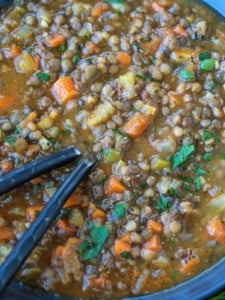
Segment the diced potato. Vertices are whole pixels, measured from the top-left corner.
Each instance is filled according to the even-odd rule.
[[[32,55],[27,52],[24,51],[21,55],[17,56],[14,62],[15,64],[16,71],[19,73],[32,73],[36,71],[38,67],[38,63]]]
[[[73,225],[73,226],[77,226],[79,227],[83,225],[84,225],[84,220],[83,216],[81,212],[78,208],[74,208],[71,212],[69,218],[69,223]]]
[[[46,117],[42,119],[38,122],[38,123],[37,125],[39,129],[44,130],[48,129],[53,126],[53,120],[51,118],[47,117]]]
[[[171,55],[171,59],[178,63],[182,63],[187,61],[191,59],[192,53],[192,49],[188,48],[180,48],[182,49],[177,49],[172,52]]]
[[[129,88],[130,86],[134,86],[135,84],[135,74],[132,73],[132,72],[128,72],[125,74],[120,76],[118,80],[119,80],[120,86],[121,84],[123,88]]]
[[[155,115],[156,111],[156,107],[153,106],[148,104],[147,104],[143,105],[143,106],[140,111],[141,112],[147,116],[150,117]]]
[[[99,104],[95,110],[88,116],[87,121],[87,125],[90,126],[96,126],[105,122],[109,120],[114,113],[115,112],[115,108],[107,101],[102,102],[104,103]]]
[[[162,170],[164,168],[169,168],[170,166],[170,162],[166,160],[162,159],[158,157],[154,157],[151,162],[151,166],[152,170],[157,171]]]
[[[225,195],[224,193],[214,198],[208,202],[207,206],[212,207],[214,207],[220,209],[222,211],[225,207]]]

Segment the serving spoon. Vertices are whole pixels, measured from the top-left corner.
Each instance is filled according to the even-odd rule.
[[[0,3],[0,9],[9,5],[13,3],[14,0],[1,0]]]
[[[14,277],[26,259],[35,247],[43,235],[58,215],[65,202],[74,190],[89,172],[97,163],[97,159],[95,155],[91,153],[82,156],[71,173],[49,201],[27,230],[19,240],[9,255],[0,267],[0,296]],[[35,177],[51,169],[72,161],[81,156],[81,154],[74,146],[57,153],[48,156],[24,166],[0,178],[0,195],[9,190]]]

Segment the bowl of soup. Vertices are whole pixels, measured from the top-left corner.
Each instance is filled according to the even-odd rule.
[[[100,160],[97,166],[67,200],[59,215],[24,264],[14,282],[3,297],[21,296],[30,299],[47,299],[73,297],[98,299],[102,298],[171,299],[178,297],[198,299],[208,296],[223,287],[225,230],[225,186],[224,179],[225,157],[225,55],[224,51],[225,33],[225,22],[212,9],[197,1],[167,0],[88,0],[84,1],[66,0],[47,1],[17,0],[11,6],[1,10],[0,15],[0,172],[1,176],[29,162],[75,144],[83,153],[94,152]],[[73,163],[37,178],[2,196],[0,202],[0,263],[2,263],[20,238],[73,169]]]

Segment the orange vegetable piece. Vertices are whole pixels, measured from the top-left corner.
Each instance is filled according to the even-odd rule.
[[[100,48],[95,44],[94,43],[89,41],[90,42],[87,42],[85,46],[86,46],[86,47],[89,51],[89,53],[94,54],[98,54],[100,52]]]
[[[144,115],[140,113],[135,113],[128,121],[124,126],[123,129],[127,135],[128,135],[133,138],[135,138],[141,135],[148,126],[149,125],[149,121],[147,117]]]
[[[98,278],[92,278],[90,279],[90,283],[91,287],[99,290],[100,289],[104,289],[108,287],[106,286],[111,286],[111,282],[110,280],[105,278],[100,277]]]
[[[114,248],[114,252],[115,256],[119,256],[120,255],[124,252],[131,252],[131,245],[127,242],[121,239],[116,239],[115,241]]]
[[[193,258],[189,260],[186,263],[180,267],[180,272],[184,274],[187,274],[191,272],[195,269],[199,262],[199,259],[197,258]]]
[[[123,235],[120,237],[120,240],[126,242],[127,243],[131,243],[131,234],[129,233],[127,233]]]
[[[65,38],[64,35],[60,34],[54,34],[52,35],[47,38],[47,42],[48,46],[53,47],[58,47],[64,43],[65,42]]]
[[[77,206],[81,204],[82,199],[80,195],[81,194],[76,193],[72,193],[74,194],[71,194],[65,203],[63,207],[64,208],[68,208],[73,206]]]
[[[11,97],[10,96],[6,96],[0,95],[0,109],[1,113],[3,111],[5,111],[13,107],[14,106],[16,101]]]
[[[15,237],[14,233],[13,232],[12,228],[5,226],[6,227],[1,227],[0,230],[0,241],[5,240],[3,241],[8,241],[14,239]]]
[[[54,259],[58,257],[62,257],[62,255],[64,247],[61,245],[57,246],[57,247],[53,249],[52,254],[52,259]]]
[[[31,206],[27,208],[26,212],[26,216],[29,221],[32,222],[36,219],[38,213],[42,210],[44,206]]]
[[[165,12],[165,8],[157,2],[153,2],[152,5],[153,10],[157,13],[162,14],[166,13]]]
[[[139,42],[139,46],[144,49],[145,49],[146,53],[151,54],[151,55],[155,53],[159,47],[160,45],[161,39],[159,37],[155,37],[152,41]]]
[[[72,235],[76,233],[76,229],[70,226],[67,220],[61,219],[57,221],[56,225],[57,231],[61,234],[63,234]]]
[[[187,37],[188,36],[188,32],[186,31],[184,27],[178,24],[178,25],[175,26],[174,31],[176,34],[182,36]]]
[[[147,228],[152,230],[153,232],[157,233],[161,233],[163,229],[163,227],[162,223],[159,222],[154,220],[149,220],[147,224]]]
[[[75,98],[77,98],[79,94],[79,92],[75,86],[75,85],[72,78],[70,77],[61,77],[55,82],[52,88],[52,93],[56,100],[62,104],[67,102],[69,100]]]
[[[95,208],[91,214],[91,218],[92,220],[97,219],[106,219],[106,215],[105,212],[98,208],[96,208],[96,210]]]
[[[106,9],[106,5],[105,7],[104,3],[100,3],[102,2],[98,3],[93,7],[92,12],[92,16],[96,18],[100,17],[104,12]]]
[[[126,187],[114,176],[112,176],[106,181],[105,186],[105,192],[107,196],[109,196],[114,193],[120,193],[126,190]]]
[[[132,60],[131,55],[125,52],[119,52],[117,55],[117,61],[121,64],[126,66],[130,66],[132,62]]]
[[[153,236],[146,242],[145,242],[143,246],[145,247],[143,248],[149,249],[155,252],[159,252],[161,248],[160,242],[159,238],[157,234],[153,234]]]
[[[12,44],[10,51],[11,51],[11,57],[14,58],[15,58],[20,55],[22,51],[20,47],[15,44]]]
[[[207,229],[208,233],[210,236],[214,236],[218,242],[222,244],[225,243],[225,226],[220,219],[213,219],[212,222],[211,220],[207,226]]]

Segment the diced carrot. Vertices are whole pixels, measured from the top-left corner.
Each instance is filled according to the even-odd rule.
[[[100,2],[98,3],[93,7],[92,12],[92,16],[96,18],[100,17],[104,12],[106,9],[106,5],[103,3]]]
[[[12,97],[8,96],[6,96],[0,95],[0,112],[7,110],[11,108],[15,105],[15,101]]]
[[[117,55],[117,61],[121,64],[126,66],[130,66],[132,62],[132,60],[131,55],[125,52],[119,52]]]
[[[124,252],[131,252],[131,247],[130,243],[128,243],[120,239],[116,239],[115,241],[114,248],[114,252],[115,256],[118,256]]]
[[[100,48],[95,44],[94,43],[89,41],[89,42],[86,43],[85,47],[89,50],[89,54],[98,54],[100,52]]]
[[[187,274],[191,272],[195,269],[199,262],[199,259],[197,258],[193,258],[189,260],[184,264],[180,267],[180,272],[184,274]]]
[[[145,115],[140,113],[135,113],[128,121],[124,126],[123,129],[127,135],[128,135],[133,138],[135,138],[141,135],[148,126],[149,125],[149,121]]]
[[[65,42],[65,38],[64,35],[60,34],[54,34],[52,35],[47,38],[47,42],[48,46],[53,47],[58,47],[64,43]]]
[[[31,206],[27,208],[26,212],[26,216],[29,221],[32,222],[36,219],[38,213],[40,213],[40,212],[43,208],[45,206]]]
[[[100,289],[108,289],[106,288],[111,286],[111,281],[108,279],[101,277],[97,278],[93,278],[89,279],[90,285],[91,287],[99,290]]]
[[[207,226],[207,230],[209,235],[215,237],[218,242],[222,244],[225,243],[225,226],[220,219],[212,219]]]
[[[57,247],[53,249],[52,254],[52,259],[57,258],[62,256],[63,250],[64,247],[61,245],[57,246]]]
[[[151,238],[147,241],[144,243],[143,247],[147,249],[149,249],[155,252],[159,252],[159,251],[161,248],[160,242],[159,238],[157,234],[153,234]]]
[[[139,46],[143,49],[145,49],[145,51],[148,55],[149,54],[153,55],[158,49],[160,45],[161,39],[159,37],[155,37],[152,41],[146,41],[142,42],[142,41],[139,42]]]
[[[106,219],[106,215],[105,212],[98,208],[95,208],[91,214],[91,218],[92,220],[99,219]]]
[[[111,176],[106,182],[104,188],[105,188],[105,192],[107,196],[109,196],[114,193],[120,193],[126,190],[126,188],[115,176]]]
[[[61,219],[57,221],[56,225],[56,229],[58,233],[64,235],[62,234],[73,235],[76,233],[76,229],[70,226],[67,220],[63,219]]]
[[[78,97],[79,93],[71,77],[61,77],[55,82],[52,88],[52,93],[56,100],[62,104],[67,102],[69,100]]]
[[[81,195],[77,193],[72,193],[74,194],[71,194],[65,203],[63,207],[64,208],[68,208],[73,206],[77,206],[81,204],[82,199]]]
[[[157,13],[162,14],[166,13],[165,12],[165,8],[157,2],[153,2],[152,5],[153,10]]]
[[[169,100],[171,103],[172,104],[177,104],[182,103],[183,95],[173,92],[169,92],[168,94]]]
[[[131,243],[131,234],[129,233],[127,233],[123,235],[120,237],[120,240],[126,242],[127,243]]]
[[[30,183],[35,184],[39,184],[43,182],[43,179],[40,177],[36,177],[30,181],[32,182]]]
[[[11,171],[13,168],[14,164],[12,160],[11,159],[7,159],[3,161],[0,161],[0,168],[3,173],[7,173]]]
[[[184,27],[178,24],[178,25],[175,26],[174,31],[177,35],[187,37],[189,35],[187,31],[186,31]]]
[[[12,44],[10,51],[11,51],[11,56],[12,58],[16,58],[17,56],[21,54],[22,51],[20,47],[15,44]]]
[[[3,241],[8,241],[13,239],[15,238],[12,228],[5,226],[6,227],[1,227],[0,230],[0,241],[5,240]]]
[[[159,222],[151,219],[152,220],[149,220],[147,224],[147,228],[151,230],[156,233],[161,233],[163,229],[163,227],[162,223]]]

